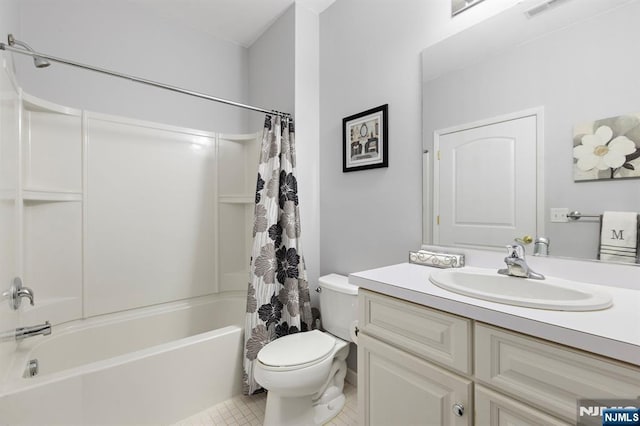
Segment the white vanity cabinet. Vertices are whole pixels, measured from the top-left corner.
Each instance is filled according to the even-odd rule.
[[[476,425],[481,426],[514,425],[568,425],[577,423],[576,401],[581,398],[637,398],[640,394],[640,371],[639,367],[521,334],[361,288],[359,292],[358,393],[361,425]]]

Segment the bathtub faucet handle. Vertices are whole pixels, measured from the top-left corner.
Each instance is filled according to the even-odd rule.
[[[8,299],[9,305],[13,310],[17,310],[21,306],[22,298],[25,297],[29,299],[31,306],[34,306],[34,292],[29,288],[23,286],[22,281],[20,277],[15,277],[10,288],[2,294],[3,297]]]
[[[34,294],[32,290],[27,287],[23,287],[17,291],[17,295],[19,299],[24,297],[28,298],[31,306],[34,306]]]

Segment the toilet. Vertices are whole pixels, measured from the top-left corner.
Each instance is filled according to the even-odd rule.
[[[347,277],[335,274],[331,274],[319,278],[319,295],[321,318],[325,331],[316,330],[284,336],[267,344],[258,353],[254,371],[256,381],[268,391],[264,422],[265,426],[283,426],[320,425],[329,421],[341,411],[345,403],[345,397],[343,392],[344,380],[347,370],[346,363],[352,331],[356,327],[357,309],[357,287],[348,283]]]

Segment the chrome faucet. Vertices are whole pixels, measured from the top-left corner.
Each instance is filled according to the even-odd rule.
[[[34,295],[33,291],[29,288],[22,285],[22,281],[19,277],[15,277],[12,282],[11,287],[6,291],[2,293],[2,297],[7,299],[10,306],[13,310],[17,310],[21,305],[22,298],[27,298],[32,306],[34,305]]]
[[[20,341],[28,337],[40,335],[46,336],[51,334],[51,326],[49,321],[47,321],[43,324],[40,324],[35,326],[27,327],[22,327],[16,328],[15,333],[15,340]]]
[[[507,257],[504,258],[507,268],[497,270],[499,274],[507,275],[517,277],[543,280],[545,279],[544,275],[534,272],[527,264],[525,258],[525,251],[524,246],[515,240],[513,243],[506,246],[508,253]]]

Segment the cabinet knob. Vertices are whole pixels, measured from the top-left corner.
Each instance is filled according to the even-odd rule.
[[[454,414],[459,417],[462,417],[464,413],[464,405],[460,403],[457,403],[452,406],[452,407]]]

